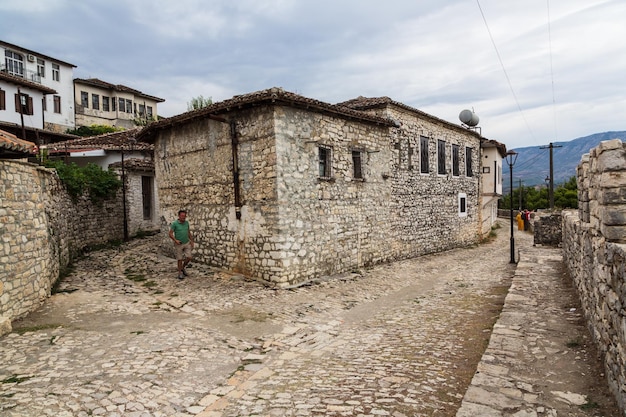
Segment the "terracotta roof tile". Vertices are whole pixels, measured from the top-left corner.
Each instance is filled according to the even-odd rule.
[[[48,145],[49,153],[58,153],[67,152],[73,150],[92,150],[96,149],[109,150],[120,150],[123,146],[126,151],[132,145],[133,150],[140,151],[152,151],[154,146],[143,142],[135,142],[135,138],[140,129],[136,128],[123,131],[65,141],[55,143]]]
[[[55,94],[58,92],[51,88],[45,86],[41,84],[28,80],[24,78],[13,75],[3,71],[0,71],[0,80],[2,80],[13,84],[22,86],[34,89],[41,92],[45,94]]]
[[[387,126],[393,126],[393,121],[343,106],[334,105],[286,91],[281,88],[275,87],[268,89],[236,96],[230,99],[215,103],[204,108],[188,112],[152,123],[139,133],[138,140],[150,141],[157,130],[193,120],[207,117],[208,115],[216,116],[238,109],[270,103],[285,104],[318,112],[334,114],[343,117],[357,119],[366,122],[375,123]]]
[[[12,152],[23,153],[25,158],[30,154],[36,154],[37,148],[35,143],[23,140],[10,133],[0,129],[0,156],[2,150],[6,150]]]

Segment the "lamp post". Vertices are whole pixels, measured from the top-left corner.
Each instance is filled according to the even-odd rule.
[[[515,258],[514,230],[513,225],[513,167],[516,161],[518,153],[512,150],[507,152],[506,156],[506,160],[509,166],[510,182],[510,263],[516,263]]]

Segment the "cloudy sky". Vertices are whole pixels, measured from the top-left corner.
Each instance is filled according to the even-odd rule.
[[[76,65],[75,78],[99,78],[110,83],[123,84],[166,100],[157,110],[161,116],[172,116],[186,111],[189,100],[200,95],[218,101],[274,86],[332,104],[360,96],[373,97],[386,96],[456,124],[461,109],[473,109],[479,117],[483,136],[505,143],[509,149],[569,140],[599,132],[626,130],[626,0],[617,0],[138,0],[0,0],[0,39]]]

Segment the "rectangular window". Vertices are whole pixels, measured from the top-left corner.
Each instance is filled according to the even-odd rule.
[[[125,99],[123,98],[119,98],[118,101],[118,106],[119,112],[125,112]]]
[[[42,109],[43,111],[47,111],[47,100],[45,95],[42,99]]]
[[[24,78],[24,57],[17,53],[9,50],[5,50],[5,62],[6,70],[9,74],[13,75]]]
[[[95,110],[99,110],[100,108],[100,98],[98,94],[92,94],[92,108]]]
[[[6,110],[6,93],[4,90],[0,89],[0,110]]]
[[[151,106],[147,106],[146,109],[147,109],[146,114],[147,117],[151,119],[152,119],[153,115],[153,111]]]
[[[52,79],[55,81],[60,81],[60,68],[58,64],[54,64],[53,62],[52,67]]]
[[[37,58],[37,75],[42,78],[45,78],[45,62],[43,59]]]
[[[420,136],[420,172],[424,174],[430,173],[429,172],[429,138],[424,136]]]
[[[473,173],[472,156],[473,158],[473,149],[469,147],[466,147],[466,161],[465,159],[466,167],[466,176],[471,178],[474,174]]]
[[[466,217],[468,213],[467,212],[467,195],[464,193],[459,193],[458,196],[458,213],[460,217]]]
[[[132,113],[133,108],[132,110],[133,105],[132,100],[126,99],[126,113]]]
[[[438,160],[438,174],[441,175],[445,175],[446,173],[446,162],[445,141],[441,140],[438,140],[437,152]]]
[[[116,97],[112,97],[111,100],[111,111],[115,112],[116,110],[116,104],[117,102]]]
[[[149,220],[152,216],[152,194],[153,182],[152,177],[148,176],[142,176],[142,198],[143,216],[144,220]]]
[[[81,91],[81,106],[84,108],[89,108],[88,93],[84,91]]]
[[[352,151],[353,171],[353,178],[356,179],[363,179],[362,164],[362,155],[361,151],[355,150]]]
[[[22,94],[15,94],[15,98],[16,112],[23,114],[30,115],[34,115],[33,99],[27,94],[20,93]]]
[[[60,114],[61,112],[61,100],[60,96],[56,95],[54,96],[53,97],[54,109],[54,113],[56,113]]]
[[[144,117],[145,115],[145,105],[141,104],[139,106],[139,115],[140,117]]]
[[[319,150],[319,176],[322,178],[331,178],[331,148],[322,146],[318,148]]]
[[[110,109],[110,98],[106,96],[103,96],[102,99],[102,110],[108,112]]]
[[[452,147],[452,160],[453,176],[459,176],[460,174],[459,159],[459,154],[460,150],[459,145],[453,144]]]

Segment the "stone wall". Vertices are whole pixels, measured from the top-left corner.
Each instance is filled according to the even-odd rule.
[[[626,411],[626,282],[625,278],[626,242],[626,147],[619,139],[603,142],[582,158],[577,171],[579,206],[578,212],[570,210],[563,212],[563,242],[564,258],[570,274],[577,288],[589,329],[603,358],[609,385],[622,411]]]
[[[54,171],[26,162],[11,160],[0,160],[0,233],[2,245],[0,249],[0,267],[3,275],[0,284],[0,317],[11,320],[21,317],[37,308],[50,294],[52,286],[59,276],[59,272],[68,266],[71,260],[87,248],[97,246],[106,242],[123,239],[121,196],[96,206],[86,197],[72,201]]]
[[[160,130],[155,141],[155,168],[164,228],[175,219],[178,209],[186,209],[196,238],[195,258],[201,262],[236,271],[276,286],[293,285],[321,276],[341,273],[374,264],[430,253],[477,242],[480,234],[479,188],[480,156],[479,136],[464,129],[457,129],[399,110],[392,116],[403,121],[400,128],[392,129],[385,125],[284,105],[265,105],[230,112],[227,118],[235,123],[238,182],[233,178],[233,145],[229,124],[208,118],[193,120]],[[420,135],[429,140],[429,173],[421,173],[419,167]],[[332,170],[328,179],[320,175],[320,147],[327,149],[332,156]],[[437,140],[446,141],[446,175],[437,174]],[[353,178],[353,150],[362,157],[363,178]],[[452,175],[452,145],[461,148],[459,175]],[[466,147],[472,148],[473,176],[465,172]],[[459,214],[460,196],[464,199],[466,212]],[[240,192],[240,206],[235,205],[235,188]],[[171,247],[171,242],[164,237],[164,247]]]
[[[534,214],[534,219],[532,222],[533,240],[534,244],[537,244],[553,246],[559,246],[562,241],[562,216],[560,212],[556,213],[538,213]]]

